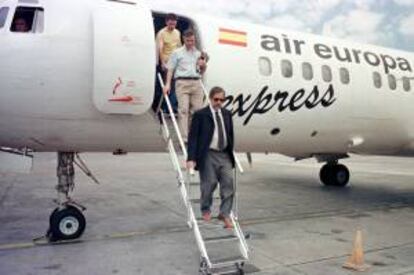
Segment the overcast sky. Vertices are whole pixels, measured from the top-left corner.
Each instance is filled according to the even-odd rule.
[[[186,11],[200,13],[247,22],[257,23],[280,28],[307,32],[368,43],[410,51],[414,51],[414,0],[289,0],[168,0],[153,0],[149,2],[151,7],[161,10]]]

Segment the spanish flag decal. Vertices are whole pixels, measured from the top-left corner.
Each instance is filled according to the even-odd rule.
[[[243,31],[228,29],[224,28],[220,28],[219,31],[219,43],[222,44],[232,45],[234,46],[247,47],[247,33]]]

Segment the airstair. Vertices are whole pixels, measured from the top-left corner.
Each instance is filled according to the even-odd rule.
[[[198,249],[200,253],[200,265],[199,272],[204,275],[211,274],[244,274],[243,266],[249,259],[249,250],[245,236],[242,231],[238,219],[237,184],[237,169],[234,169],[234,206],[230,216],[233,227],[232,229],[224,228],[222,222],[215,218],[208,222],[203,221],[200,209],[200,183],[198,177],[194,176],[194,171],[187,171],[185,165],[187,158],[187,150],[183,140],[168,96],[163,95],[158,107],[157,112],[161,120],[161,132],[167,144],[167,148],[172,163],[177,176],[179,191],[187,211],[187,223],[189,228],[193,230]],[[212,214],[218,214],[213,207],[217,208],[220,202],[217,192],[214,193]],[[168,107],[168,113],[166,114],[161,111],[161,107],[162,101],[165,101]],[[236,165],[239,171],[244,172],[237,157],[236,158]],[[164,83],[160,74],[158,74],[158,80],[162,88],[164,88]],[[200,81],[205,95],[208,100],[207,92],[201,80]]]

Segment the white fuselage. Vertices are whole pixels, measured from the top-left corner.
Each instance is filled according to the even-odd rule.
[[[276,152],[298,158],[321,154],[341,154],[349,152],[364,154],[399,155],[414,155],[414,82],[407,92],[403,87],[403,77],[413,77],[414,54],[368,45],[363,45],[307,34],[302,34],[260,26],[199,16],[186,16],[195,25],[203,50],[209,53],[210,59],[204,80],[206,87],[221,86],[227,91],[227,106],[234,111],[234,119],[237,151],[260,152]],[[165,147],[160,131],[160,126],[151,109],[155,83],[156,51],[151,11],[141,4],[133,5],[106,1],[78,0],[64,1],[40,0],[35,6],[44,7],[44,29],[42,33],[17,33],[9,31],[17,1],[0,1],[0,6],[10,7],[6,24],[0,31],[0,145],[11,147],[28,147],[40,151],[114,151],[118,149],[137,152],[164,151]],[[247,40],[244,46],[221,43],[220,38],[227,30],[240,31],[234,39]],[[131,103],[113,102],[109,99],[115,96],[114,87],[118,78],[122,79],[120,96],[132,96],[135,101]],[[312,79],[306,80],[303,75],[303,62],[312,66]],[[322,65],[328,65],[332,75],[332,80],[323,80]],[[349,71],[349,84],[344,84],[340,79],[341,67]],[[373,72],[378,72],[382,80],[380,89],[374,86]],[[389,89],[388,75],[396,76],[396,90]],[[289,74],[289,68],[282,69],[281,64],[286,61],[292,63],[292,75],[287,77],[281,73]]]

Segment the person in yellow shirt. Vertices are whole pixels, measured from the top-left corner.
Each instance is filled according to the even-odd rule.
[[[170,57],[173,51],[182,46],[180,30],[176,29],[178,19],[176,15],[172,13],[166,15],[165,20],[166,26],[158,32],[156,36],[157,44],[159,51],[159,70],[162,74],[165,81],[168,70],[167,65]],[[178,104],[175,92],[175,90],[172,90],[169,95],[169,97],[172,106],[175,113],[177,112]],[[165,103],[162,106],[162,110],[165,112],[169,112]],[[172,85],[173,88],[176,85]]]

